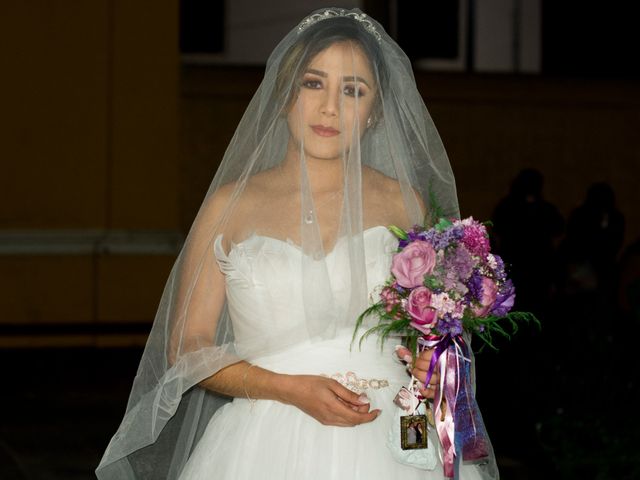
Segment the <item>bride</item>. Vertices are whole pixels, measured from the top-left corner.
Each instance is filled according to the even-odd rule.
[[[331,8],[312,13],[281,41],[268,61],[265,76],[236,131],[169,278],[137,373],[123,422],[112,439],[96,472],[100,479],[140,478],[221,479],[379,478],[442,479],[437,436],[430,430],[427,435],[434,463],[424,470],[398,462],[387,444],[398,419],[393,399],[409,378],[392,342],[381,346],[373,338],[359,347],[351,342],[356,318],[369,305],[371,293],[386,280],[397,241],[384,226],[395,225],[408,228],[425,220],[435,203],[445,216],[459,216],[452,172],[439,136],[417,90],[408,59],[378,23],[358,11]],[[459,479],[498,478],[492,453],[482,465],[459,465]],[[431,354],[427,350],[416,361],[414,375],[424,381]],[[431,398],[438,379],[436,374],[421,392]]]

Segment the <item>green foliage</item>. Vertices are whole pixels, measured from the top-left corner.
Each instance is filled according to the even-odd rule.
[[[403,240],[407,240],[409,238],[407,232],[401,228],[394,225],[391,225],[387,227],[396,237]]]
[[[385,311],[384,302],[378,302],[367,309],[359,316],[356,322],[351,344],[355,343],[358,330],[362,327],[365,318],[373,314],[379,319],[378,324],[365,331],[360,338],[359,343],[360,349],[364,341],[373,334],[377,334],[379,344],[381,349],[389,336],[393,334],[403,337],[409,349],[414,352],[419,338],[423,334],[410,326],[411,318],[404,317],[397,318],[400,310],[399,304],[389,312]],[[532,312],[509,312],[505,317],[490,316],[484,317],[465,316],[462,320],[463,329],[473,333],[484,342],[478,351],[482,352],[486,346],[496,351],[498,350],[493,341],[493,334],[509,339],[518,332],[520,323],[534,324],[540,329],[541,323]],[[502,325],[505,321],[509,325],[509,329]],[[432,332],[437,335],[437,329]]]
[[[439,221],[435,224],[435,229],[439,232],[441,232],[445,230],[452,225],[452,222],[447,219],[443,217],[439,217]]]
[[[408,346],[414,348],[421,333],[409,326],[411,319],[406,317],[396,318],[399,309],[399,305],[390,312],[386,311],[382,302],[378,302],[364,311],[357,319],[351,344],[355,343],[358,330],[361,328],[365,318],[371,315],[375,315],[379,319],[379,323],[367,330],[362,334],[358,343],[360,349],[364,341],[373,334],[378,334],[378,342],[381,349],[383,348],[385,342],[391,334],[396,334],[404,338]]]
[[[423,284],[432,291],[440,289],[442,289],[444,286],[443,282],[439,280],[432,275],[427,275],[429,276],[425,276]]]
[[[442,218],[446,216],[444,210],[440,206],[434,192],[433,185],[433,181],[431,181],[429,187],[429,200],[428,211],[426,212],[425,225],[426,228],[430,228],[437,220]]]
[[[464,329],[473,332],[481,339],[483,343],[479,350],[480,353],[487,346],[496,351],[498,350],[493,341],[493,334],[497,334],[508,339],[517,333],[519,328],[519,323],[535,324],[540,330],[541,326],[540,322],[534,314],[530,312],[517,312],[510,312],[503,317],[490,316],[480,318],[471,316],[463,318],[462,322]],[[506,321],[510,326],[510,333],[500,322],[504,323]]]

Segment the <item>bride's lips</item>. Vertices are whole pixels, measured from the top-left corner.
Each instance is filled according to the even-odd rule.
[[[330,137],[338,135],[340,131],[333,128],[320,125],[314,125],[310,127],[314,132],[320,136],[326,137]]]

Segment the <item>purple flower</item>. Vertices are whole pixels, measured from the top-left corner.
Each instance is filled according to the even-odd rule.
[[[476,264],[468,249],[463,245],[459,245],[452,251],[448,251],[444,263],[444,269],[449,272],[455,272],[456,276],[462,281],[466,281],[471,275]]]
[[[495,259],[497,265],[495,269],[494,270],[495,277],[498,282],[502,282],[506,281],[506,275],[504,262],[500,256],[498,255],[494,255],[494,259]]]
[[[462,243],[475,255],[483,259],[486,258],[490,250],[490,244],[486,228],[481,224],[475,221],[471,224],[465,226],[462,239]]]
[[[476,305],[472,309],[473,313],[478,317],[482,317],[488,314],[492,310],[498,295],[498,287],[492,279],[487,277],[483,277],[481,285],[482,287],[482,291],[479,299]]]
[[[413,242],[417,240],[425,240],[425,231],[421,227],[416,225],[412,229],[407,232],[407,239],[399,239],[399,247],[401,250]]]
[[[467,288],[469,289],[469,293],[468,297],[473,301],[479,301],[481,297],[482,293],[482,279],[483,277],[478,270],[475,270],[472,275],[470,279],[467,283]]]
[[[514,304],[515,298],[515,289],[511,280],[508,280],[502,284],[499,290],[492,309],[490,313],[498,317],[503,317],[510,311]]]
[[[462,324],[460,320],[452,317],[448,314],[445,314],[440,320],[437,325],[437,330],[439,334],[444,335],[448,334],[452,336],[456,336],[462,334],[463,329]]]
[[[454,225],[442,231],[438,231],[434,228],[431,229],[424,233],[424,239],[432,244],[435,250],[441,250],[455,243],[461,239],[463,235],[463,225]]]

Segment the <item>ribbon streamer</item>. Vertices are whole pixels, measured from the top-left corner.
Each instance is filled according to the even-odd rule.
[[[488,457],[488,439],[473,392],[471,384],[471,365],[469,348],[461,336],[439,336],[429,335],[419,338],[419,344],[425,348],[434,348],[426,378],[425,385],[429,383],[437,364],[440,370],[440,384],[435,393],[434,410],[436,429],[442,448],[442,460],[445,477],[458,479],[459,460],[476,462]]]

